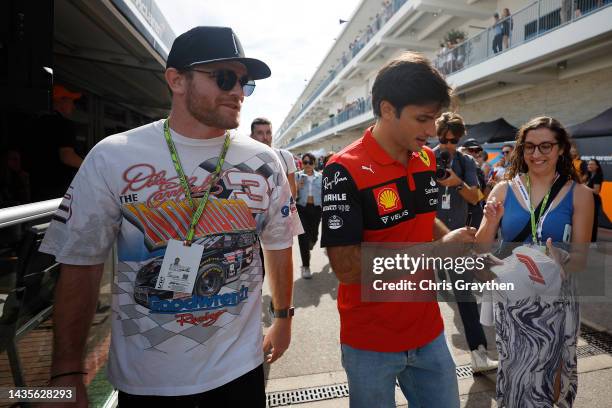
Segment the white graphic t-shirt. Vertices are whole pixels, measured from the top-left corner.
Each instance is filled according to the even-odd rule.
[[[272,149],[249,138],[232,136],[219,182],[213,188],[205,210],[197,225],[194,243],[205,246],[192,294],[155,289],[168,239],[182,240],[187,233],[193,212],[179,183],[163,134],[163,120],[133,130],[106,138],[92,149],[69,188],[39,250],[55,255],[57,262],[76,265],[91,265],[104,263],[113,244],[117,239],[118,263],[112,286],[112,335],[108,372],[110,382],[123,392],[142,395],[187,395],[214,389],[252,370],[263,362],[261,318],[261,264],[258,245],[274,250],[291,247],[294,236],[302,232],[288,183],[278,158]],[[224,141],[224,136],[206,140],[196,140],[171,132],[196,205],[207,188]]]

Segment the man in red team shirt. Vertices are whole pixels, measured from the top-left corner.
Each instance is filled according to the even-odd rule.
[[[387,63],[378,73],[372,89],[373,110],[377,120],[374,126],[366,130],[364,136],[331,158],[323,172],[323,223],[322,246],[326,247],[331,265],[339,281],[338,302],[341,324],[341,343],[343,364],[348,377],[351,407],[395,407],[394,391],[396,378],[411,407],[446,408],[460,407],[454,362],[445,341],[442,319],[437,302],[362,302],[361,297],[361,242],[431,242],[439,239],[443,242],[474,242],[475,228],[462,228],[451,232],[435,217],[438,189],[435,180],[435,155],[425,146],[427,138],[435,135],[435,120],[450,102],[450,88],[439,73],[424,56],[414,53],[407,53]]]

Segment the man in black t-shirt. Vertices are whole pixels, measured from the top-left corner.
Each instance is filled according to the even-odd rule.
[[[61,85],[54,85],[53,92],[53,113],[41,116],[35,125],[35,133],[34,137],[35,145],[31,154],[30,165],[32,200],[37,201],[59,198],[63,196],[81,164],[83,160],[75,151],[76,130],[73,122],[69,119],[75,108],[74,101],[81,97],[81,93],[71,92]]]

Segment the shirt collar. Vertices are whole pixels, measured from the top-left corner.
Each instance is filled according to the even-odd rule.
[[[372,131],[373,127],[369,127],[371,128],[366,129],[363,139],[364,146],[366,150],[373,160],[382,165],[389,165],[395,162],[395,161],[380,145],[373,136]]]

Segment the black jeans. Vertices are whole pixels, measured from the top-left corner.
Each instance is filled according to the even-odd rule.
[[[310,265],[310,251],[314,246],[318,239],[318,232],[321,219],[321,206],[316,206],[312,204],[307,204],[304,208],[304,206],[297,205],[298,212],[304,231],[304,233],[298,236],[298,240],[302,262],[302,266],[309,267]]]
[[[119,391],[118,396],[118,408],[139,408],[143,407],[152,408],[184,408],[206,408],[210,407],[225,408],[265,408],[266,402],[263,364],[251,371],[220,387],[199,394],[179,396],[165,396],[137,395],[129,394]]]

